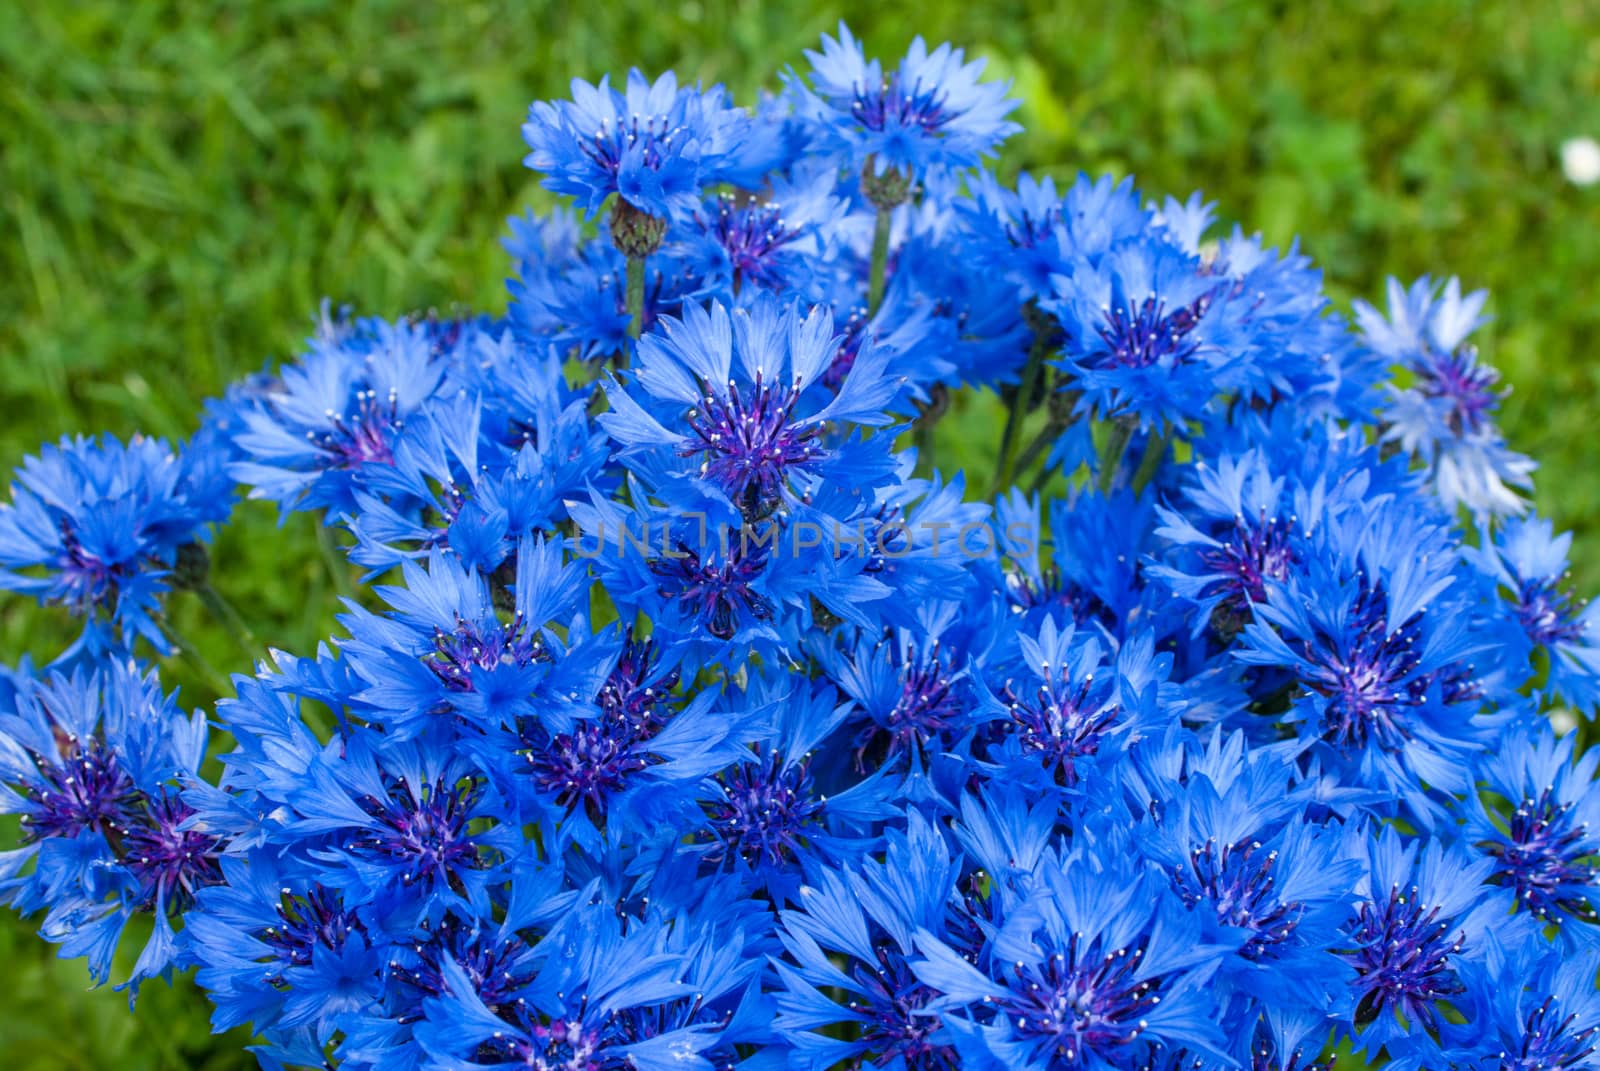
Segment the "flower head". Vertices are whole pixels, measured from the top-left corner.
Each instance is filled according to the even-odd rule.
[[[751,123],[748,114],[728,102],[723,88],[680,87],[671,71],[650,82],[638,70],[630,71],[624,91],[613,88],[605,77],[596,86],[574,78],[571,101],[533,102],[522,133],[530,151],[524,163],[545,174],[544,185],[555,192],[576,197],[590,218],[613,193],[635,212],[662,220],[694,207],[702,188],[724,180],[731,174]]]
[[[100,440],[66,439],[25,460],[17,472],[11,502],[0,506],[0,588],[32,595],[42,603],[63,605],[85,621],[82,648],[92,652],[119,644],[126,648],[142,637],[163,653],[170,647],[157,622],[161,597],[175,582],[181,554],[209,539],[211,526],[225,519],[231,507],[232,485],[206,460],[207,441],[197,440],[194,453],[176,454],[161,440],[138,437],[125,444],[107,435]]]
[[[897,171],[907,182],[922,180],[930,174],[975,166],[1005,138],[1021,128],[1004,117],[1019,103],[1007,95],[1008,85],[980,81],[984,61],[967,62],[962,51],[945,44],[930,52],[920,37],[914,39],[907,54],[893,70],[886,72],[877,60],[868,60],[859,43],[841,23],[838,39],[823,35],[821,50],[806,53],[811,63],[811,90],[792,82],[802,96],[805,114],[817,127],[824,142],[849,157],[858,169],[865,164],[871,177]]]

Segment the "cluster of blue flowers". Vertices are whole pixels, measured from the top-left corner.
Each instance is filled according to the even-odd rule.
[[[1310,1071],[1340,1046],[1397,1070],[1600,1068],[1600,752],[1581,753],[1571,726],[1600,706],[1600,617],[1565,586],[1569,540],[1526,509],[1532,467],[1496,431],[1497,377],[1470,345],[1485,297],[1425,279],[1341,317],[1305,255],[1213,228],[1207,203],[1147,200],[1126,180],[997,179],[983,164],[1016,128],[1009,91],[948,45],[883,66],[843,29],[753,110],[669,76],[572,84],[572,100],[532,105],[528,165],[583,210],[511,221],[511,303],[506,316],[373,320],[325,309],[303,356],[216,399],[189,444],[68,440],[25,462],[0,517],[0,584],[80,616],[84,637],[50,666],[0,676],[0,808],[21,816],[19,847],[0,854],[0,896],[104,980],[126,931],[144,942],[129,984],[192,968],[223,1029],[249,1023],[266,1069],[1123,1069]],[[182,647],[164,608],[183,589],[219,606],[203,547],[240,492],[317,516],[366,579],[329,644],[298,655],[264,647],[213,712],[184,717],[158,680],[157,660]],[[935,429],[964,391],[1000,397],[992,482],[940,471]]]

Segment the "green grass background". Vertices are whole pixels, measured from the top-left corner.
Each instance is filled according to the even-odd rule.
[[[726,82],[746,99],[834,25],[840,12],[788,2],[420,3],[131,3],[0,4],[0,470],[48,438],[103,429],[180,436],[193,429],[199,401],[236,376],[294,354],[323,295],[386,316],[429,307],[503,308],[504,261],[496,243],[505,216],[542,200],[521,161],[520,122],[530,99],[564,95],[567,79],[637,66]],[[1594,446],[1600,337],[1600,187],[1577,189],[1561,176],[1557,150],[1565,137],[1600,134],[1600,3],[1585,0],[1522,3],[1412,2],[980,3],[967,0],[879,3],[851,21],[880,57],[897,57],[913,32],[967,46],[1016,83],[1026,132],[1008,144],[1003,170],[1133,172],[1150,195],[1205,190],[1222,214],[1281,243],[1299,234],[1339,298],[1378,295],[1384,275],[1455,274],[1494,293],[1483,349],[1512,385],[1504,422],[1515,445],[1541,460],[1538,507],[1579,534],[1575,578],[1582,590],[1600,588],[1600,468]],[[137,1018],[112,991],[89,991],[80,964],[58,962],[25,928],[6,922],[0,929],[9,992],[0,1014],[0,1063],[12,1070],[246,1068],[239,1035],[210,1039],[202,1001],[188,988],[149,987]],[[218,584],[278,645],[302,651],[331,627],[332,599],[304,518],[279,530],[270,511],[250,506],[216,548]],[[62,634],[54,621],[9,601],[0,606],[0,653],[49,655]],[[994,423],[974,415],[944,426],[949,457],[979,456]],[[230,654],[192,606],[178,616],[215,662]],[[213,699],[202,680],[179,670],[190,704]]]

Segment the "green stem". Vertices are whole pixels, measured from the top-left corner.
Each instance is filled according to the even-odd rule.
[[[642,335],[645,283],[645,257],[629,256],[626,262],[626,310],[629,316],[628,332],[630,337],[637,339]],[[623,364],[627,355],[623,354]]]
[[[1133,489],[1136,494],[1141,492],[1154,477],[1167,451],[1167,444],[1165,438],[1158,434],[1152,434],[1149,438],[1133,481]]]
[[[170,620],[163,617],[157,619],[159,627],[179,658],[190,666],[196,672],[201,675],[219,696],[226,696],[232,693],[231,681],[204,657],[194,645],[175,629]]]
[[[1109,493],[1124,451],[1133,434],[1134,423],[1126,418],[1120,418],[1111,423],[1099,461],[1099,488],[1102,494]]]
[[[1029,444],[1018,457],[1013,471],[1026,472],[1037,461],[1040,455],[1054,443],[1069,425],[1053,419]]]
[[[318,545],[331,580],[337,593],[341,596],[347,597],[354,594],[354,586],[351,580],[348,560],[336,541],[333,527],[319,523],[317,534]]]
[[[221,625],[248,656],[254,658],[257,648],[256,638],[238,611],[206,581],[194,589],[196,595],[217,623]]]
[[[885,286],[892,213],[889,209],[879,208],[877,212],[871,258],[868,298],[868,316],[875,314],[882,302]]]
[[[1017,470],[1014,461],[1015,443],[1021,426],[1040,388],[1044,370],[1044,358],[1049,346],[1049,338],[1041,333],[1035,335],[1019,386],[1009,409],[999,449],[1000,460],[993,489],[994,494],[1004,493],[1009,487]]]

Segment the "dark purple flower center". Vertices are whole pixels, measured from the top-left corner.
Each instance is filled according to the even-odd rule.
[[[1560,922],[1565,915],[1591,922],[1598,921],[1587,897],[1600,873],[1595,845],[1588,840],[1588,829],[1571,821],[1572,803],[1559,803],[1547,789],[1536,798],[1523,798],[1510,818],[1505,838],[1484,842],[1479,847],[1500,862],[1490,881],[1515,888],[1517,901],[1536,917],[1547,922]]]
[[[38,754],[30,754],[38,775],[36,783],[18,786],[33,806],[21,816],[24,841],[30,843],[44,838],[59,837],[71,838],[86,830],[115,835],[129,827],[143,797],[121,765],[115,753],[98,740],[90,740],[85,748],[80,741],[68,740],[59,765]]]
[[[657,710],[679,682],[680,674],[676,668],[664,673],[659,671],[659,652],[654,641],[637,639],[630,629],[617,662],[599,691],[596,700],[604,718],[624,721],[638,734],[653,732],[665,723]]]
[[[632,776],[650,765],[650,755],[638,746],[644,739],[624,720],[604,716],[599,720],[582,722],[571,732],[550,737],[548,742],[529,752],[527,759],[536,784],[541,791],[553,793],[561,806],[569,807],[581,802],[598,818],[607,797],[621,790]]]
[[[1463,951],[1464,933],[1452,931],[1456,920],[1440,916],[1440,906],[1425,904],[1415,884],[1406,891],[1393,885],[1386,901],[1363,903],[1346,931],[1355,947],[1342,957],[1356,969],[1359,997],[1355,1021],[1367,1024],[1388,1008],[1408,1022],[1433,1032],[1437,1026],[1436,1002],[1466,992],[1452,966],[1452,957]]]
[[[814,796],[807,761],[786,765],[776,752],[767,752],[719,776],[720,794],[704,807],[714,838],[720,843],[713,858],[741,857],[753,865],[779,866],[792,861],[805,845],[809,834],[819,828],[822,805]]]
[[[1547,996],[1540,1005],[1527,1015],[1520,1040],[1499,1053],[1499,1071],[1557,1071],[1588,1066],[1586,1059],[1596,1051],[1596,1041],[1600,1026],[1591,1026],[1577,1030],[1573,1029],[1577,1019],[1576,1012],[1559,1019],[1554,996]]]
[[[284,889],[278,908],[279,922],[254,933],[255,937],[270,947],[278,962],[285,967],[306,967],[311,965],[314,948],[321,947],[338,952],[353,935],[365,940],[366,928],[353,911],[345,911],[337,893],[320,885],[314,885],[308,892],[298,895]],[[285,984],[280,974],[271,983],[281,987]]]
[[[1436,677],[1416,672],[1421,661],[1422,617],[1421,613],[1390,630],[1387,596],[1381,585],[1371,585],[1363,579],[1347,622],[1350,639],[1341,645],[1324,636],[1316,646],[1300,643],[1310,669],[1301,668],[1303,685],[1326,699],[1321,724],[1323,739],[1348,751],[1364,748],[1370,741],[1387,750],[1399,750],[1411,736],[1406,715],[1422,701]]]
[[[1157,365],[1170,366],[1186,361],[1196,352],[1199,343],[1189,337],[1201,321],[1212,301],[1212,294],[1202,295],[1188,305],[1169,312],[1160,298],[1152,296],[1131,304],[1124,299],[1115,300],[1098,332],[1104,348],[1090,355],[1095,365],[1128,368],[1146,368]]]
[[[616,122],[602,120],[597,130],[585,141],[579,141],[582,152],[600,169],[614,178],[620,170],[623,157],[637,147],[638,151],[637,162],[649,170],[659,170],[672,152],[674,140],[685,141],[688,132],[684,126],[672,126],[672,118],[667,115],[642,115],[634,113]]]
[[[425,663],[449,690],[460,692],[474,691],[473,671],[492,671],[503,666],[521,667],[548,657],[543,641],[536,630],[530,629],[519,613],[509,624],[495,623],[486,627],[457,617],[455,628],[450,632],[435,628],[434,650],[423,655]]]
[[[1502,394],[1495,389],[1499,376],[1494,369],[1477,361],[1475,347],[1464,346],[1447,355],[1427,354],[1417,370],[1419,377],[1418,388],[1426,397],[1445,400],[1449,408],[1447,423],[1456,436],[1477,435],[1489,424],[1489,415],[1498,403]]]
[[[877,86],[856,85],[850,108],[853,119],[867,129],[879,133],[892,128],[899,129],[913,128],[927,135],[941,135],[945,127],[956,115],[943,109],[945,95],[939,86],[925,87],[919,79],[907,82],[897,70]]]
[[[743,547],[732,548],[722,563],[704,562],[681,541],[672,555],[652,560],[648,567],[661,583],[657,593],[663,598],[676,601],[682,614],[699,622],[709,634],[721,640],[731,639],[738,631],[741,617],[747,615],[761,621],[771,620],[774,610],[772,603],[753,589],[752,584],[762,574],[766,561],[766,550],[757,545],[747,554]]]
[[[1137,1039],[1146,1027],[1144,1016],[1160,1003],[1161,975],[1139,977],[1144,944],[1106,949],[1099,938],[1085,941],[1080,934],[1071,935],[1066,952],[1058,952],[1042,964],[1015,964],[1014,979],[1002,1001],[1003,1015],[1016,1035],[1036,1044],[1045,1043],[1064,1066],[1084,1066],[1090,1053],[1106,1056]]]
[[[1174,867],[1173,886],[1189,907],[1205,902],[1222,925],[1249,931],[1251,935],[1239,950],[1243,957],[1254,961],[1270,953],[1273,946],[1290,938],[1304,911],[1303,904],[1281,902],[1276,895],[1274,869],[1279,854],[1275,851],[1261,852],[1259,842],[1243,840],[1228,846],[1209,841],[1191,850],[1189,865]]]
[[[783,282],[780,253],[799,236],[799,230],[789,227],[780,206],[771,202],[739,207],[727,196],[719,199],[718,214],[711,226],[711,233],[728,256],[734,275],[735,288],[745,281],[767,288],[775,288]]]
[[[1002,692],[1010,717],[1009,727],[1025,751],[1039,757],[1060,783],[1070,788],[1079,781],[1078,761],[1096,755],[1108,731],[1123,711],[1113,695],[1110,673],[1098,682],[1092,677],[1074,683],[1051,668],[1049,677],[1031,688],[1008,681]]]
[[[1536,578],[1523,581],[1517,592],[1515,607],[1518,620],[1530,640],[1539,646],[1551,647],[1565,643],[1579,643],[1583,639],[1585,628],[1577,613],[1581,606],[1574,606],[1568,593],[1562,589],[1554,578]]]
[[[525,964],[527,946],[515,936],[504,941],[473,932],[452,917],[447,917],[428,941],[418,946],[409,961],[392,960],[389,965],[392,977],[416,991],[417,1003],[425,996],[439,996],[447,991],[441,968],[446,959],[455,961],[469,979],[476,994],[490,1010],[499,1015],[525,1008],[525,1001],[513,995],[534,981],[534,972]]]
[[[861,993],[850,998],[848,1009],[862,1017],[860,1041],[865,1048],[861,1060],[878,1068],[903,1060],[903,1066],[924,1071],[956,1071],[962,1064],[953,1047],[936,1043],[932,1038],[941,1025],[939,1017],[928,1010],[938,994],[917,979],[898,949],[881,943],[875,948],[876,964],[856,963],[852,973]]]
[[[195,813],[181,798],[163,789],[159,795],[149,798],[146,813],[127,827],[119,851],[125,864],[140,881],[142,906],[151,907],[162,901],[168,911],[183,911],[192,903],[194,893],[199,889],[220,883],[223,879],[219,861],[223,839],[195,830],[183,830],[178,827]]]
[[[392,387],[386,397],[380,400],[372,389],[359,390],[355,396],[355,402],[348,414],[341,415],[329,410],[325,415],[330,425],[322,432],[308,431],[305,438],[327,457],[332,468],[352,469],[366,463],[393,464],[391,438],[403,426],[398,411],[398,394]]]
[[[1263,601],[1266,596],[1266,581],[1284,581],[1296,559],[1289,541],[1295,518],[1275,517],[1269,520],[1263,512],[1255,521],[1249,522],[1242,516],[1236,517],[1228,530],[1216,534],[1220,546],[1203,548],[1198,555],[1206,572],[1220,575],[1203,589],[1203,597],[1223,596],[1217,608],[1227,616],[1227,621],[1240,627],[1251,619],[1251,604]]]
[[[357,802],[378,823],[375,828],[361,832],[348,845],[349,850],[403,864],[402,882],[407,885],[437,877],[447,881],[456,870],[481,868],[478,845],[468,830],[474,808],[482,792],[482,785],[467,779],[448,787],[442,778],[422,787],[419,800],[401,783],[394,783],[384,801],[367,795]]]
[[[892,708],[880,715],[874,715],[873,723],[857,734],[857,766],[864,769],[864,757],[868,751],[880,752],[889,761],[902,753],[923,746],[958,723],[966,713],[966,705],[956,688],[948,657],[935,640],[924,658],[913,649],[907,650],[900,666],[901,688]]]
[[[686,418],[692,433],[682,456],[705,455],[700,474],[729,496],[749,520],[767,516],[779,503],[787,469],[809,462],[822,453],[817,425],[795,425],[794,412],[800,397],[799,386],[785,388],[765,383],[759,373],[751,387],[743,391],[731,380],[726,386],[726,394],[720,396],[703,383],[700,406],[690,410]]]

